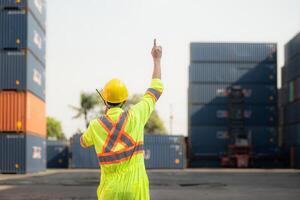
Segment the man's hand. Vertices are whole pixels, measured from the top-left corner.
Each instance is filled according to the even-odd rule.
[[[154,39],[154,45],[151,52],[153,59],[154,65],[152,77],[154,79],[161,79],[161,61],[160,63],[162,54],[162,48],[161,46],[157,46],[156,43],[156,39]]]
[[[156,39],[154,39],[154,45],[151,52],[152,56],[154,61],[160,61],[162,54],[162,48],[161,46],[157,46],[156,43]]]

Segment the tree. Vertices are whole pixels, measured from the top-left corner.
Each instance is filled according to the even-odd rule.
[[[47,138],[48,138],[52,137],[50,138],[62,139],[66,139],[66,138],[62,130],[61,123],[60,121],[56,120],[56,119],[51,117],[47,117]]]
[[[82,92],[80,95],[80,105],[79,107],[73,106],[70,107],[75,110],[78,113],[72,118],[79,118],[83,116],[85,121],[86,128],[88,128],[90,117],[89,117],[92,112],[95,111],[95,106],[100,103],[101,103],[99,100],[98,94],[94,93],[88,93]]]

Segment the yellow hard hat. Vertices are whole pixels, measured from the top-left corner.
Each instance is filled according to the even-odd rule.
[[[121,80],[117,79],[111,79],[111,80],[107,82],[100,94],[104,100],[105,101],[111,103],[121,103],[127,100],[128,96],[128,91],[125,85]]]

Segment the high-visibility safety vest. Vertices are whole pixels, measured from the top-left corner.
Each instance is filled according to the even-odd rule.
[[[144,153],[143,149],[144,139],[144,127],[155,107],[155,104],[159,98],[163,90],[163,85],[160,79],[153,79],[151,83],[150,87],[140,101],[135,105],[131,107],[128,111],[124,111],[120,108],[116,107],[109,109],[106,114],[97,119],[91,121],[88,128],[81,137],[80,142],[82,147],[91,147],[93,144],[98,157],[101,170],[101,180],[97,191],[98,200],[146,200],[150,199],[149,194],[149,186],[148,177],[146,173],[144,162]]]

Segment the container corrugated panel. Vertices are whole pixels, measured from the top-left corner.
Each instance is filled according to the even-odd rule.
[[[300,54],[300,32],[292,38],[285,46],[285,60],[287,64],[295,55]]]
[[[45,100],[45,70],[41,63],[37,61],[33,55],[29,52],[19,51],[0,51],[0,90],[12,90],[23,91],[28,90],[43,100]]]
[[[55,141],[47,140],[47,168],[68,168],[69,166],[69,148],[68,144],[64,141]]]
[[[197,157],[220,156],[228,151],[228,146],[230,143],[228,127],[218,127],[214,126],[208,127],[201,127],[191,127],[189,131],[190,143],[190,149],[191,157]],[[275,127],[245,127],[246,134],[248,134],[252,147],[253,153],[260,153],[270,151],[278,146],[277,143],[278,134]]]
[[[290,60],[288,64],[285,65],[287,66],[286,73],[286,80],[289,81],[293,80],[299,77],[300,77],[300,54],[298,55],[297,55],[292,59]]]
[[[95,169],[99,168],[99,163],[94,147],[84,148],[81,147],[80,142],[80,134],[77,134],[73,136],[70,143],[71,159],[70,167],[75,168],[88,168]]]
[[[277,96],[277,85],[271,85],[245,84],[241,85],[235,84],[189,84],[189,103],[212,104],[228,104],[230,99],[229,100],[230,87],[237,86],[241,87],[245,98],[245,103],[256,104],[276,104]]]
[[[0,132],[21,132],[25,133],[27,132],[35,134],[45,138],[46,135],[46,120],[45,103],[37,97],[29,92],[4,91],[0,92]]]
[[[296,123],[296,124],[285,126],[284,131],[284,143],[287,145],[299,145],[300,147],[300,123]]]
[[[189,122],[191,126],[225,126],[229,125],[229,107],[226,105],[189,105]],[[253,106],[246,105],[244,111],[245,125],[254,126],[272,126],[277,124],[278,112],[276,106],[263,106],[259,105]]]
[[[189,68],[189,82],[201,83],[205,82],[206,83],[232,83],[239,84],[243,83],[266,84],[272,84],[277,85],[277,64],[266,64],[244,63],[198,63],[196,64],[191,64]]]
[[[286,125],[294,123],[300,122],[300,101],[295,101],[297,102],[294,102],[290,104],[286,105],[284,112],[285,113],[284,116],[285,123]]]
[[[24,9],[29,8],[30,12],[32,12],[35,18],[41,26],[44,30],[45,29],[46,19],[46,1],[44,0],[23,0],[19,1],[13,0],[0,0],[0,9],[12,9],[16,8],[21,10]]]
[[[34,136],[28,133],[27,134],[23,134],[5,133],[3,131],[0,135],[0,173],[20,173],[35,172],[44,171],[46,168],[46,146],[45,139],[37,136]]]
[[[185,152],[184,137],[178,136],[158,136],[160,135],[155,136],[145,135],[144,139],[145,163],[146,168],[151,169],[181,169],[185,167],[186,163],[185,156]]]
[[[191,62],[276,62],[277,58],[277,45],[274,43],[191,43],[190,48],[190,58]]]
[[[35,20],[31,14],[27,14],[26,11],[5,10],[0,13],[0,49],[26,49],[26,48],[30,49],[37,58],[41,63],[45,64],[45,51],[46,47],[45,44],[46,42],[45,35],[40,27]]]

